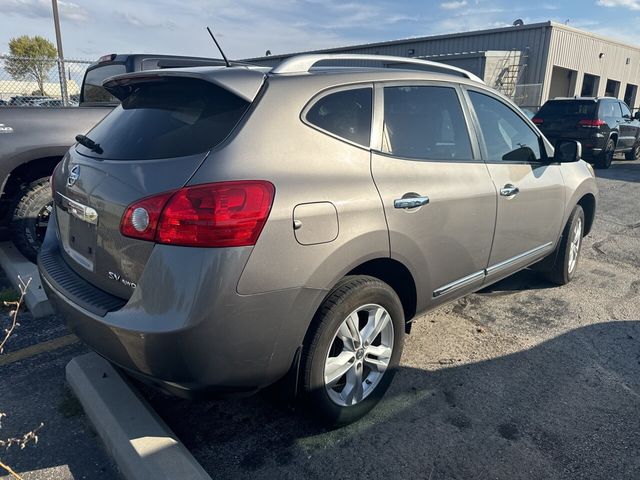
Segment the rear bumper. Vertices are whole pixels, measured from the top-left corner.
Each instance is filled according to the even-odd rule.
[[[192,396],[193,392],[247,392],[266,386],[286,374],[324,292],[305,288],[290,289],[254,295],[239,295],[236,291],[237,282],[252,248],[216,249],[195,249],[157,245],[154,249],[136,289],[125,305],[102,316],[81,306],[62,284],[56,283],[48,270],[53,268],[39,260],[43,286],[54,308],[63,316],[68,327],[91,348],[108,360],[147,382],[183,396]],[[43,249],[57,248],[56,228],[49,228]]]

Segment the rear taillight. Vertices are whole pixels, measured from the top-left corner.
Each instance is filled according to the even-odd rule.
[[[544,122],[542,118],[534,117],[532,120],[534,124],[539,125],[544,123]]]
[[[265,181],[233,181],[192,186],[146,198],[131,204],[126,210],[121,221],[120,230],[123,235],[159,243],[186,246],[211,247],[254,246],[268,217],[275,193],[274,185]]]
[[[583,127],[592,128],[597,128],[606,124],[606,122],[600,119],[583,119],[579,121],[579,125]]]

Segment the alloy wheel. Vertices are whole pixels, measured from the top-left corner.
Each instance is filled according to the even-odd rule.
[[[333,402],[341,406],[351,406],[360,402],[373,392],[389,366],[394,346],[394,329],[391,317],[385,308],[376,304],[368,304],[360,307],[349,314],[339,327],[332,341],[325,361],[324,372],[324,384],[328,395]]]
[[[582,237],[582,221],[579,217],[574,227],[571,235],[569,256],[568,269],[569,274],[573,273],[575,269],[578,259]]]

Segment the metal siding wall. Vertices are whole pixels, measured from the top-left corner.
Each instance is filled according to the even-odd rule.
[[[521,51],[528,47],[530,48],[526,71],[521,83],[539,83],[543,82],[546,65],[545,52],[545,39],[547,30],[552,27],[548,24],[541,24],[536,26],[512,27],[503,30],[465,33],[442,37],[428,38],[415,41],[409,40],[385,45],[363,46],[358,48],[348,47],[336,49],[329,49],[330,53],[354,53],[408,56],[408,49],[414,49],[414,56],[419,57],[492,50],[517,50]],[[255,64],[273,66],[281,61],[282,57],[272,58],[249,59]]]
[[[578,71],[578,82],[577,89],[581,85],[584,73],[600,76],[600,93],[604,92],[607,78],[621,82],[619,97],[623,98],[626,85],[630,83],[636,85],[640,84],[640,48],[638,48],[591,36],[591,35],[558,26],[554,26],[552,30],[549,60],[549,76],[553,65]],[[631,59],[629,65],[625,64],[627,58]],[[604,58],[599,58],[599,53],[604,53]],[[546,83],[550,84],[551,79],[550,75]]]

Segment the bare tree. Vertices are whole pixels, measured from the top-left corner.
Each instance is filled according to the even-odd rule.
[[[20,277],[18,277],[19,281],[20,295],[19,299],[15,301],[4,301],[5,306],[12,307],[9,315],[11,319],[9,327],[4,330],[0,344],[0,354],[2,354],[5,346],[15,329],[19,326],[18,319],[18,313],[24,301],[25,296],[31,281],[30,277],[26,282]],[[38,439],[37,433],[44,425],[42,422],[38,427],[26,433],[20,437],[16,437],[5,439],[0,439],[0,448],[7,449],[14,446],[24,449],[30,443],[37,443]],[[17,480],[23,480],[11,467],[7,465],[0,459],[0,467],[10,474]],[[2,419],[7,416],[5,413],[0,412],[0,428],[2,428]]]

